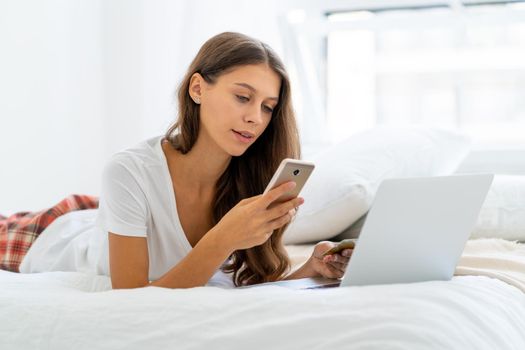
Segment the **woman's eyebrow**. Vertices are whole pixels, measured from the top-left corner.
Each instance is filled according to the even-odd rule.
[[[258,92],[257,91],[254,87],[246,83],[235,83],[235,85],[241,86],[246,88],[250,90],[254,93]],[[268,97],[268,99],[275,100],[277,101],[279,99],[276,97]]]

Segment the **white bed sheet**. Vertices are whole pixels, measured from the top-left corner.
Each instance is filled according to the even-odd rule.
[[[92,276],[75,272],[54,272],[35,274],[22,274],[0,271],[0,316],[3,321],[0,330],[0,349],[154,349],[158,348],[195,349],[337,349],[525,349],[525,294],[515,287],[499,280],[483,276],[458,276],[447,282],[440,281],[411,284],[320,289],[316,290],[292,290],[277,286],[243,289],[222,289],[218,287],[205,287],[179,290],[151,287],[132,290],[110,290],[110,280],[103,276]]]

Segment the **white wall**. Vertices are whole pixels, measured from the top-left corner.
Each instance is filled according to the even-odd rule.
[[[61,197],[69,193],[97,193],[98,185],[94,178],[100,169],[100,161],[104,154],[103,121],[104,112],[103,75],[103,60],[101,48],[102,31],[99,1],[79,0],[74,2],[64,1],[0,1],[0,213],[5,215],[14,210],[36,210],[59,201]]]
[[[149,137],[163,133],[175,119],[175,90],[189,63],[205,40],[217,33],[228,30],[244,32],[268,43],[289,63],[285,54],[295,49],[283,41],[277,18],[296,6],[315,12],[327,6],[364,6],[361,0],[307,0],[267,1],[221,0],[0,0],[0,214],[7,215],[19,211],[41,210],[53,205],[69,194],[76,193],[98,195],[101,170],[108,157],[113,153]],[[316,112],[301,111],[301,102],[295,99],[300,129],[311,136],[319,133],[319,125],[311,118]],[[483,154],[466,162],[462,170],[478,169],[478,163],[488,158]],[[317,149],[314,142],[310,147],[303,136],[303,150],[306,157],[309,148]],[[293,87],[295,93],[307,84],[296,83]],[[498,153],[490,157],[504,159]],[[523,167],[512,170],[523,172]]]
[[[101,170],[107,158],[113,153],[147,138],[164,132],[175,119],[175,90],[187,67],[203,42],[213,35],[226,30],[240,31],[266,41],[281,55],[282,48],[276,16],[284,11],[284,5],[275,0],[259,2],[236,0],[151,1],[141,0],[0,0],[0,160],[0,214],[7,215],[19,211],[41,210],[53,205],[69,194],[76,193],[98,195]]]

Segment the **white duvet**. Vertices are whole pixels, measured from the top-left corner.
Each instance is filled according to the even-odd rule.
[[[182,290],[175,290],[153,287],[131,290],[110,290],[109,278],[73,272],[58,272],[35,274],[22,274],[0,271],[0,349],[224,349],[500,349],[525,349],[525,294],[510,284],[484,276],[456,276],[451,281],[377,286],[333,288],[312,290],[293,290],[278,286],[241,289],[222,289],[218,287],[205,287]]]

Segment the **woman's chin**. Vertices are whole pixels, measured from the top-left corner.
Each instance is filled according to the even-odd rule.
[[[242,149],[244,150],[238,150],[230,152],[228,153],[233,157],[238,157],[243,155],[246,151],[246,149]]]
[[[248,146],[242,145],[244,146],[231,147],[227,149],[226,148],[226,152],[231,156],[235,156],[236,157],[241,156],[248,150],[249,146]]]

